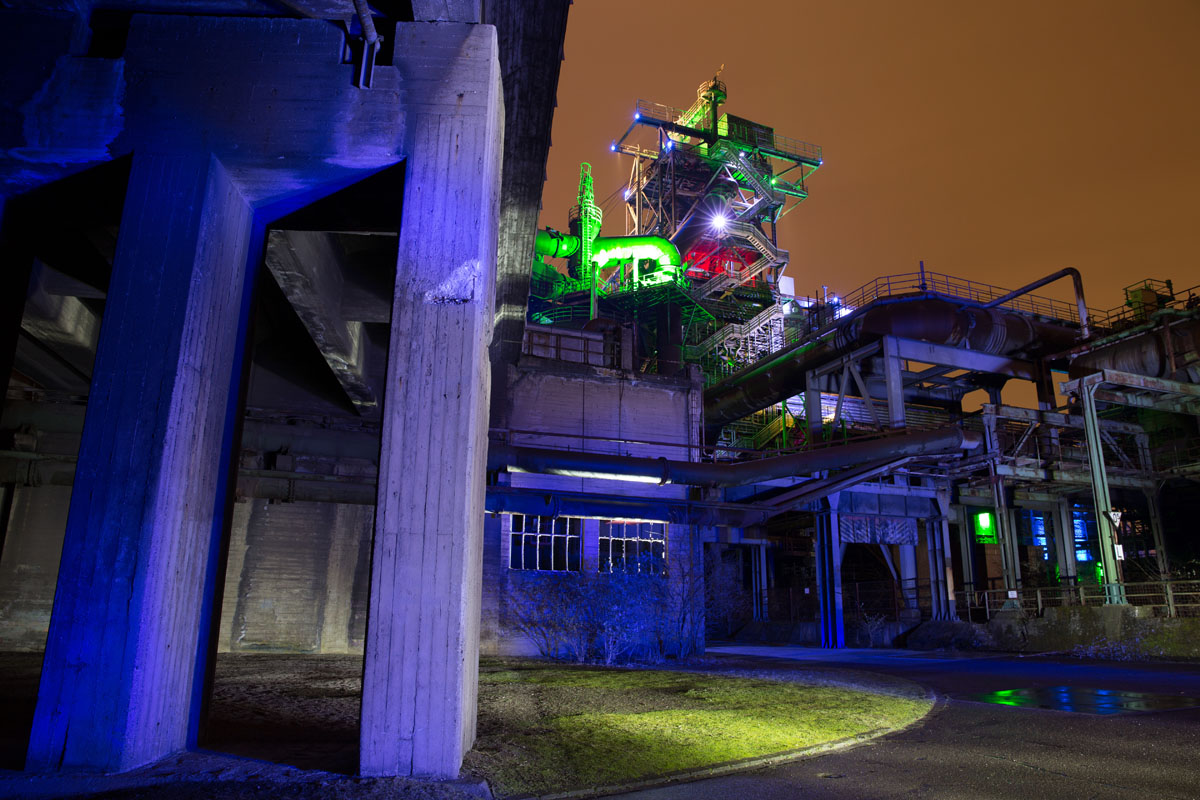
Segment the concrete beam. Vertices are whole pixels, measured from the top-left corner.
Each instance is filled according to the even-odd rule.
[[[897,337],[889,337],[894,339],[896,347],[894,355],[903,359],[976,372],[982,372],[1034,381],[1037,376],[1035,366],[1032,362],[1008,356],[994,355],[981,352]]]
[[[481,23],[482,5],[482,0],[413,0],[412,4],[414,21],[427,21],[461,23]]]
[[[345,320],[341,312],[344,255],[335,235],[322,232],[274,230],[269,233],[265,262],[340,385],[357,408],[374,407],[377,403],[377,393],[370,384],[366,375],[367,342],[362,322]]]
[[[411,113],[406,150],[408,156],[382,428],[381,456],[361,711],[360,767],[363,774],[456,777],[475,733],[489,388],[487,349],[492,333],[504,113],[495,28],[487,25],[413,24],[397,26],[396,66],[405,78]]]

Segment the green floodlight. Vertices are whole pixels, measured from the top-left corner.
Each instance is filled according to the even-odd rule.
[[[978,543],[997,543],[998,539],[993,516],[990,511],[983,511],[975,514],[974,518],[975,528],[975,538]]]

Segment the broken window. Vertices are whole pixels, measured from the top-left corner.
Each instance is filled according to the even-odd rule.
[[[601,521],[599,528],[599,546],[598,567],[600,572],[629,571],[640,572],[647,571],[653,574],[665,573],[666,523]]]
[[[513,514],[510,521],[510,569],[535,570],[580,571],[581,567],[581,540],[582,520],[578,518],[521,515]]]

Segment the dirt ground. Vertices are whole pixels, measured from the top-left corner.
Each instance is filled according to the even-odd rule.
[[[467,780],[457,784],[352,777],[358,762],[358,728],[362,658],[353,656],[251,655],[221,656],[218,660],[208,721],[201,738],[202,751],[177,755],[140,770],[118,776],[62,776],[34,779],[21,772],[34,708],[41,657],[36,654],[0,653],[0,701],[5,709],[0,726],[0,797],[43,798],[62,797],[122,800],[300,800],[383,800],[463,800],[487,795],[477,782]]]
[[[354,777],[358,760],[358,731],[362,659],[355,656],[263,655],[223,655],[218,659],[208,719],[200,739],[202,750],[179,754],[137,771],[114,776],[76,776],[32,777],[22,772],[41,664],[39,654],[0,653],[0,793],[0,797],[42,798],[63,797],[114,800],[268,800],[374,800],[385,797],[406,800],[458,800],[489,795],[485,784],[469,777],[455,784]],[[748,677],[836,685],[906,695],[916,688],[907,682],[863,673],[767,670],[728,656],[699,659],[689,668]]]

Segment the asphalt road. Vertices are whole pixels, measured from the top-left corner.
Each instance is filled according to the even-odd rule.
[[[1138,665],[1042,657],[982,656],[945,657],[901,651],[824,651],[793,647],[735,646],[708,649],[746,667],[748,660],[775,669],[794,663],[798,669],[867,670],[902,677],[926,686],[940,695],[934,711],[917,726],[857,747],[757,771],[618,795],[641,800],[752,800],[840,798],[968,798],[972,800],[1066,798],[1200,798],[1200,668],[1194,665],[1168,664]],[[1049,687],[1111,690],[1196,699],[1196,706],[1166,710],[1103,714],[1001,705],[965,700],[959,697],[997,691]],[[1095,692],[1072,692],[1073,696],[1095,696]]]

